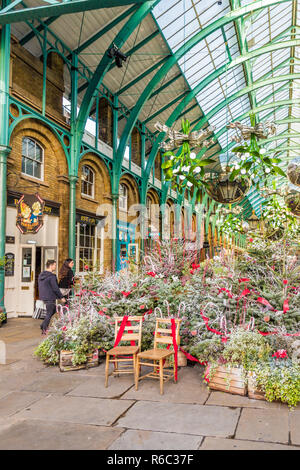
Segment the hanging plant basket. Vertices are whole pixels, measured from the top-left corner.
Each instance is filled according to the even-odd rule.
[[[214,176],[211,174],[205,178],[206,184],[205,190],[211,198],[217,202],[224,204],[230,204],[238,202],[243,199],[250,188],[250,182],[247,178],[243,178],[237,177],[231,181],[230,179],[230,175],[227,171]]]
[[[293,185],[298,186],[300,187],[300,158],[298,158],[290,162],[287,168],[287,175],[289,180]]]
[[[299,217],[300,217],[300,192],[296,191],[292,191],[286,196],[285,197],[285,202],[288,208],[292,213],[294,216]]]

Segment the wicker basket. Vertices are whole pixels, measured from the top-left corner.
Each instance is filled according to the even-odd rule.
[[[247,391],[247,386],[244,377],[244,372],[243,368],[236,368],[230,367],[218,366],[213,375],[209,380],[208,385],[210,389],[221,391],[233,394],[246,395]],[[208,368],[205,372],[208,373]]]

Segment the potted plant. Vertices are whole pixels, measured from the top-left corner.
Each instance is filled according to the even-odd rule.
[[[6,320],[6,316],[4,312],[3,313],[2,309],[0,309],[0,327],[1,327],[3,322]]]
[[[248,330],[242,327],[238,327],[232,331],[225,344],[222,354],[217,363],[210,363],[207,368],[205,377],[209,387],[216,390],[225,391],[235,394],[246,395],[247,391],[247,371],[260,360],[268,358],[270,347],[264,337],[254,331]]]
[[[252,378],[254,378],[254,390],[259,390],[264,396],[267,401],[276,401],[278,400],[284,403],[287,403],[290,408],[294,408],[300,401],[300,365],[287,357],[285,350],[279,350],[267,361],[260,362],[254,367]]]

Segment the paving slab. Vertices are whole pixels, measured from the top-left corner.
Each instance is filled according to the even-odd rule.
[[[62,426],[60,423],[36,420],[22,420],[13,424],[4,430],[0,431],[0,449],[3,450],[105,450],[113,441],[117,439],[124,430],[120,428],[67,423]]]
[[[14,371],[3,372],[3,374],[0,369],[0,390],[7,390],[16,391],[20,390],[27,384],[32,382],[38,378],[38,374],[34,371],[35,372],[20,371],[12,372]]]
[[[232,407],[249,408],[269,409],[273,408],[278,409],[287,409],[287,405],[282,403],[274,402],[268,402],[264,400],[259,400],[251,399],[246,396],[237,395],[229,393],[216,391],[212,391],[205,405],[216,405]]]
[[[105,383],[104,376],[93,378],[87,378],[84,382],[80,379],[82,383],[68,393],[68,396],[72,396],[108,398],[116,398],[121,396],[128,390],[134,386],[132,377],[127,376],[113,377],[109,379],[108,388],[105,387]]]
[[[35,391],[51,393],[58,393],[65,394],[69,392],[82,382],[82,377],[76,377],[63,374],[58,374],[50,377],[47,375],[39,375],[38,379],[30,383],[23,386],[22,390],[29,391]]]
[[[16,413],[26,408],[41,399],[45,397],[45,394],[40,393],[36,392],[23,392],[13,391],[15,392],[10,392],[4,395],[0,400],[0,417],[7,417]]]
[[[121,397],[124,399],[130,399],[148,401],[154,401],[174,403],[204,404],[209,396],[210,392],[207,386],[203,382],[199,373],[199,369],[191,368],[189,367],[179,371],[179,378],[176,384],[173,380],[170,380],[164,384],[164,394],[160,395],[159,384],[159,380],[147,378],[139,381],[138,390],[135,390],[135,387],[132,388]]]
[[[238,425],[235,437],[238,439],[257,441],[274,442],[286,444],[289,442],[289,413],[288,409],[270,409],[266,410],[258,409],[248,409],[244,408],[242,412]]]
[[[179,434],[159,432],[136,430],[127,430],[110,445],[109,450],[188,450],[197,450],[202,442],[203,437],[184,434]]]
[[[55,376],[62,375],[72,377],[80,377],[83,379],[86,377],[104,377],[105,375],[105,369],[104,367],[101,363],[99,366],[95,367],[80,369],[76,370],[60,371],[59,366],[57,366],[43,365],[41,372],[42,374],[46,374],[50,376]]]
[[[234,434],[240,411],[239,409],[232,409],[219,407],[187,404],[180,404],[139,401],[118,421],[117,425],[125,428],[146,430],[153,431],[166,432],[204,436],[210,435],[215,436],[229,437]]]
[[[201,445],[200,450],[300,450],[300,448],[295,446],[278,444],[261,442],[248,441],[233,439],[214,438],[210,437],[206,437]]]
[[[293,410],[289,412],[290,429],[291,443],[300,446],[300,411],[298,410]]]
[[[129,400],[114,400],[97,398],[64,396],[58,395],[51,395],[38,402],[29,409],[19,413],[18,418],[35,419],[64,422],[83,424],[89,424],[109,426],[117,420],[134,402]]]

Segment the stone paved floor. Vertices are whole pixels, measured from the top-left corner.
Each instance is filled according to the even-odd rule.
[[[0,449],[58,449],[163,450],[247,449],[255,450],[300,449],[300,407],[291,412],[286,405],[250,399],[220,392],[209,391],[203,382],[201,366],[180,368],[178,384],[166,383],[164,396],[160,396],[158,381],[146,380],[140,383],[139,390],[135,391],[131,377],[110,378],[108,389],[104,388],[104,363],[96,368],[61,373],[57,367],[47,367],[33,356],[33,351],[41,339],[38,320],[20,318],[11,320],[0,329],[0,340],[5,340],[7,351],[6,365],[0,365]]]

